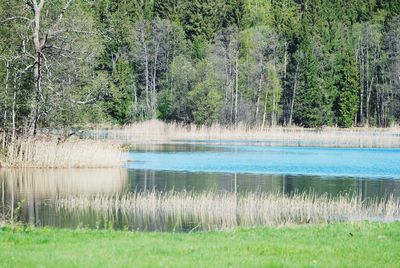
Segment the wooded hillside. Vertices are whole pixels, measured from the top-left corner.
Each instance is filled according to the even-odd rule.
[[[335,126],[345,127],[370,125],[385,127],[400,121],[400,1],[396,0],[195,0],[29,0],[23,1],[5,0],[0,2],[0,128],[11,136],[20,133],[34,134],[38,127],[84,126],[89,123],[103,122],[121,124],[156,118],[164,120],[201,124],[219,123],[228,125],[239,123],[261,127],[296,124],[304,127]]]

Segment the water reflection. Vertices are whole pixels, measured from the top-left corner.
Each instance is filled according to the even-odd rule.
[[[130,169],[128,172],[129,180],[128,191],[132,192],[136,190],[163,190],[167,191],[172,190],[180,191],[185,190],[195,191],[199,192],[213,190],[218,190],[242,193],[255,192],[253,191],[280,193],[290,194],[294,192],[312,192],[318,195],[328,193],[329,195],[336,196],[345,193],[360,195],[363,198],[378,198],[390,195],[400,196],[400,180],[392,179],[370,179],[346,177],[332,177],[284,175],[229,173],[184,172],[166,171],[142,170]]]
[[[110,195],[154,190],[161,191],[181,191],[188,190],[196,192],[215,191],[226,191],[244,194],[251,192],[276,193],[311,192],[318,195],[327,193],[333,196],[345,193],[356,194],[364,198],[378,198],[390,195],[400,198],[400,180],[390,179],[370,179],[343,177],[302,176],[284,175],[273,175],[229,173],[182,172],[126,169],[0,169],[0,176],[1,212],[8,216],[39,225],[44,225],[75,228],[81,224],[95,228],[101,220],[97,214],[90,211],[69,213],[57,210],[54,205],[56,199],[61,196],[66,197],[73,195],[81,196]],[[15,210],[21,201],[23,201],[21,213],[16,214]],[[112,226],[124,227],[117,223]]]
[[[128,177],[126,170],[122,169],[0,169],[0,185],[2,198],[1,209],[2,213],[10,218],[43,225],[52,225],[56,216],[52,205],[55,198],[59,196],[67,196],[72,194],[83,195],[108,194],[113,194],[123,191],[127,184]],[[16,209],[22,211],[16,216]]]

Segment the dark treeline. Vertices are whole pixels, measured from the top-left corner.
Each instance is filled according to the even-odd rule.
[[[156,118],[168,121],[202,124],[217,122],[228,125],[239,123],[261,127],[296,124],[304,127],[331,126],[345,127],[370,125],[384,127],[400,121],[400,2],[396,0],[188,0],[25,0],[2,0],[0,4],[0,94],[1,128],[11,137],[21,133],[34,134],[38,127],[84,126],[89,123],[102,122],[121,124]]]

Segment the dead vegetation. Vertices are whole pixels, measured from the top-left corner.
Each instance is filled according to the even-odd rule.
[[[84,140],[76,138],[62,139],[58,137],[46,136],[47,137],[27,138],[21,138],[9,143],[4,149],[2,157],[0,159],[0,167],[21,167],[44,168],[57,168],[110,167],[115,167],[120,166],[123,160],[123,154],[120,146],[116,143],[110,141],[88,140]]]
[[[275,226],[301,224],[324,224],[338,222],[354,222],[366,220],[372,220],[389,221],[398,220],[400,216],[400,204],[399,199],[392,197],[376,200],[363,200],[357,196],[342,195],[338,197],[320,196],[309,194],[294,194],[290,196],[277,193],[250,193],[243,195],[227,192],[210,192],[196,193],[188,191],[174,192],[145,191],[129,194],[117,195],[73,196],[61,197],[56,200],[57,209],[76,215],[92,215],[96,215],[97,219],[106,222],[117,222],[132,229],[159,230],[189,230],[193,229],[204,230],[230,229],[240,226]]]
[[[241,124],[229,127],[217,124],[206,126],[186,125],[175,123],[166,123],[156,120],[151,120],[130,125],[119,128],[101,129],[91,131],[88,136],[95,139],[104,139],[120,141],[127,143],[160,142],[181,140],[184,141],[212,140],[223,141],[229,140],[242,141],[255,141],[262,142],[266,145],[289,146],[312,146],[374,148],[378,147],[391,148],[400,148],[400,128],[396,126],[389,128],[353,128],[345,129],[328,127],[330,128],[309,129],[298,127],[278,127],[261,129],[249,127]]]

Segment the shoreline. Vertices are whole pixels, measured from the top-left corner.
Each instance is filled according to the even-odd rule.
[[[204,141],[219,141],[258,142],[263,143],[267,146],[277,145],[284,146],[310,146],[354,148],[400,148],[400,127],[395,127],[383,129],[379,128],[351,128],[347,129],[330,127],[324,128],[311,129],[298,127],[276,127],[263,129],[251,128],[241,125],[229,127],[218,125],[205,126],[185,125],[174,123],[166,123],[154,120],[114,128],[106,128],[102,127],[87,131],[82,137],[103,140],[113,140],[124,144],[145,143],[179,142]]]

